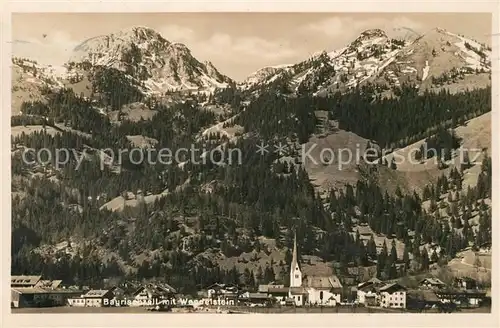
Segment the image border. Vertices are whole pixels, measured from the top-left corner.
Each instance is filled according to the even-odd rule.
[[[2,181],[2,214],[2,327],[166,327],[296,327],[320,327],[324,326],[345,327],[357,326],[362,327],[496,327],[500,326],[499,287],[498,261],[499,249],[498,239],[500,230],[500,214],[498,206],[492,206],[492,273],[492,302],[491,313],[465,314],[450,315],[446,314],[303,314],[299,315],[281,314],[224,315],[212,314],[96,314],[12,314],[10,308],[10,277],[11,199],[10,191],[11,179],[10,156],[11,59],[11,14],[25,12],[212,12],[342,12],[359,13],[363,12],[384,13],[391,12],[404,13],[419,12],[440,13],[460,12],[465,13],[480,12],[492,14],[492,131],[500,131],[498,111],[500,83],[499,76],[499,5],[494,1],[341,1],[318,2],[312,1],[293,2],[283,1],[244,1],[239,2],[207,1],[186,2],[78,1],[25,1],[3,3],[1,40],[2,76],[1,98],[3,102],[1,123],[6,127],[1,129],[2,137],[1,154],[7,164],[3,170]],[[491,141],[493,172],[500,172],[498,150],[499,135],[493,132]],[[498,176],[493,174],[492,200],[500,193],[500,182]]]

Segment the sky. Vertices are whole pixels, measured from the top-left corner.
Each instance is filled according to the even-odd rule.
[[[146,26],[156,30],[169,41],[184,43],[199,61],[210,60],[220,72],[238,81],[245,79],[248,75],[266,66],[297,63],[318,52],[335,50],[344,46],[353,40],[366,29],[381,28],[390,36],[394,33],[406,33],[404,27],[422,34],[436,26],[457,34],[461,34],[481,42],[490,44],[491,34],[491,14],[461,13],[14,13],[12,17],[12,55],[35,59],[41,63],[56,65],[64,63],[71,55],[72,49],[81,42],[92,37],[111,33],[134,26]]]

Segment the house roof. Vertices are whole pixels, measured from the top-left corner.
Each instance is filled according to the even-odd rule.
[[[268,292],[269,288],[269,285],[259,285],[258,288],[258,292]]]
[[[282,287],[270,288],[268,291],[269,294],[287,294],[289,292],[289,288],[284,286]]]
[[[258,286],[258,291],[261,292],[270,292],[275,289],[284,288],[284,285],[279,285],[269,284],[263,285],[263,284]]]
[[[360,233],[360,235],[369,235],[373,234],[373,232],[369,226],[361,225],[356,228],[356,231]]]
[[[381,285],[379,284],[369,284],[358,288],[358,290],[365,292],[365,293],[370,292],[378,292],[380,289]]]
[[[166,283],[163,283],[156,285],[156,288],[160,290],[161,291],[172,293],[176,293],[177,292],[175,288]]]
[[[305,277],[303,282],[305,287],[308,287],[318,289],[342,288],[342,285],[340,281],[337,276],[333,275],[329,276],[318,276],[310,275],[312,276],[307,276]]]
[[[39,287],[13,287],[15,288],[11,288],[11,290],[20,294],[62,294],[71,293],[75,294],[76,292],[77,294],[81,291],[70,289],[46,289]]]
[[[362,288],[369,285],[376,284],[380,284],[381,282],[381,280],[380,280],[375,277],[370,279],[369,280],[358,284],[357,288]]]
[[[82,296],[82,297],[86,298],[95,297],[102,297],[106,295],[109,291],[110,290],[91,290]]]
[[[421,280],[420,284],[421,283],[427,282],[433,285],[444,285],[446,284],[439,279],[437,278],[426,278],[422,280]]]
[[[36,283],[35,287],[48,288],[55,289],[59,287],[62,282],[62,280],[40,280]]]
[[[401,290],[406,290],[406,288],[397,283],[392,283],[381,287],[379,290],[382,292],[391,292]]]
[[[12,288],[10,289],[20,294],[41,294],[48,293],[48,291],[42,288],[36,287],[19,287],[15,288]]]
[[[242,298],[257,299],[267,299],[270,297],[267,294],[263,293],[248,293],[248,296],[243,296],[242,294]]]
[[[24,285],[35,285],[41,278],[41,276],[39,274],[38,276],[34,275],[20,275],[16,276],[11,276],[11,284]]]

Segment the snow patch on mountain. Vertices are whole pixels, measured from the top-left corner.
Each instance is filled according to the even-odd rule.
[[[95,37],[87,40],[75,47],[70,62],[89,62],[93,65],[100,65],[118,69],[126,73],[144,84],[146,93],[160,94],[169,91],[198,90],[228,87],[232,80],[218,71],[210,62],[200,62],[192,55],[190,49],[183,44],[169,42],[153,29],[145,27],[133,27],[107,35]]]
[[[270,86],[275,83],[281,83],[293,92],[310,92],[317,94],[356,87],[364,83],[375,83],[389,88],[400,87],[402,83],[407,82],[419,85],[425,82],[426,88],[432,84],[430,77],[438,77],[449,72],[455,68],[467,75],[490,71],[491,49],[474,41],[439,28],[435,28],[422,35],[408,29],[404,29],[409,37],[396,39],[388,37],[385,32],[379,29],[368,30],[362,33],[352,42],[344,47],[333,51],[318,53],[301,62],[294,65],[273,66],[264,68],[250,75],[240,86],[245,90],[252,90],[257,93],[258,88]]]
[[[429,63],[426,59],[425,66],[423,69],[422,81],[424,81],[427,77],[429,73],[430,65],[429,67]]]

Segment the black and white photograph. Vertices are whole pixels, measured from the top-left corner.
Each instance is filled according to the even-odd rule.
[[[493,229],[492,224],[492,81],[494,50],[492,13],[398,12],[23,12],[11,14],[10,93],[10,235],[10,304],[10,314],[148,314],[158,319],[156,312],[190,314],[386,314],[492,314]]]

